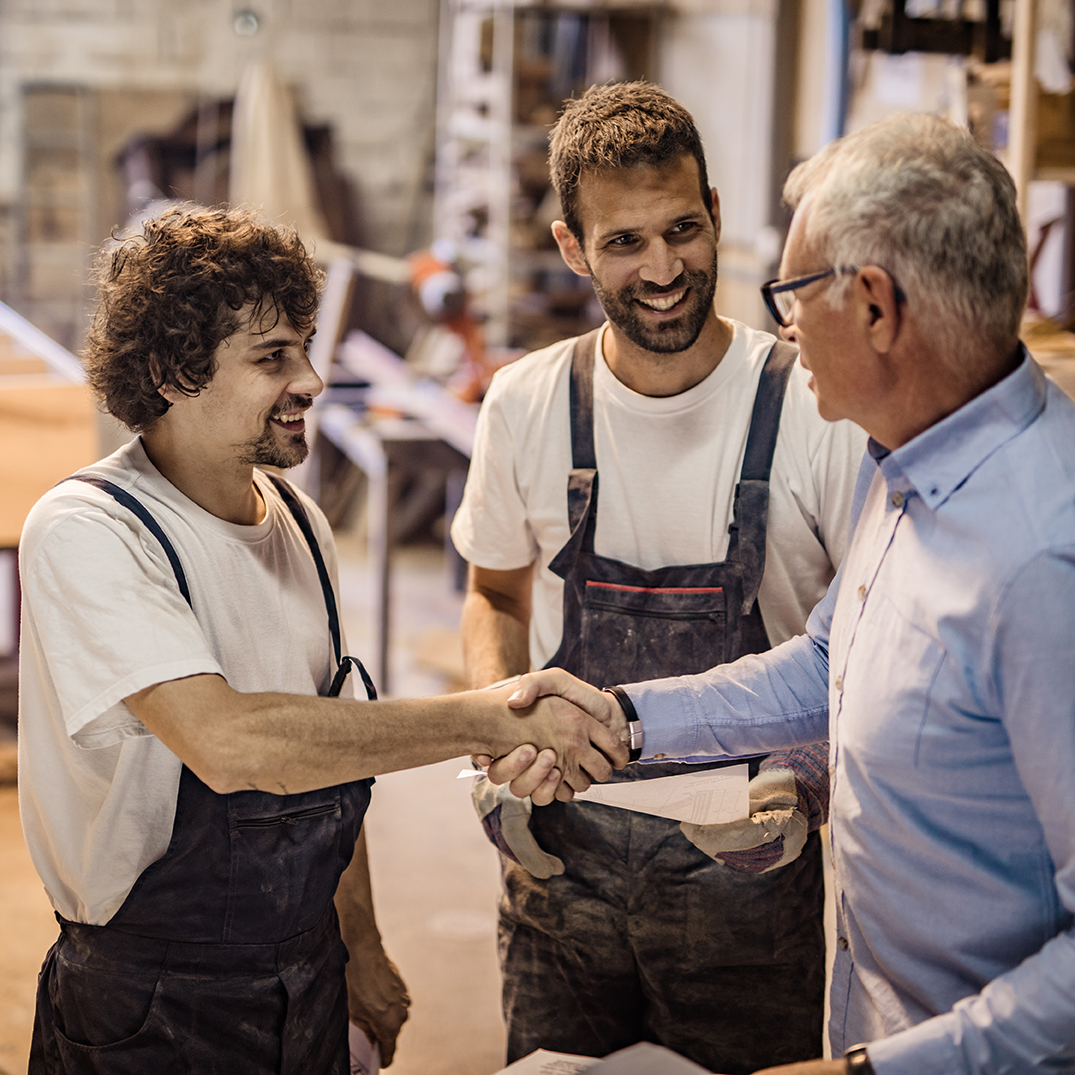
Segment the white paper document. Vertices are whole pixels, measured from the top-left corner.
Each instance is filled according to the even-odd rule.
[[[506,1067],[496,1075],[577,1075],[601,1063],[599,1059],[549,1051],[544,1049],[540,1049]]]
[[[379,1043],[372,1044],[367,1036],[353,1021],[349,1026],[350,1075],[379,1075],[380,1069],[379,1059],[380,1059]]]
[[[712,824],[743,819],[749,816],[748,765],[744,763],[696,773],[617,783],[591,785],[589,791],[575,794],[575,800],[594,802],[670,819],[698,824]]]
[[[613,1054],[603,1060],[539,1049],[501,1070],[497,1075],[575,1075],[588,1071],[593,1075],[652,1075],[708,1075],[705,1069],[666,1048],[647,1042],[642,1042]]]

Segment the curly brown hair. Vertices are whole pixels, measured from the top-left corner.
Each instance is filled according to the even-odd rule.
[[[584,172],[626,168],[641,164],[665,165],[688,153],[697,161],[703,202],[711,206],[706,164],[700,136],[689,112],[657,86],[643,80],[591,86],[580,98],[568,100],[551,133],[549,162],[553,185],[560,199],[564,220],[581,245],[584,235],[578,213],[578,188]]]
[[[323,278],[293,228],[265,224],[251,211],[236,209],[204,209],[188,206],[170,209],[143,224],[143,232],[101,252],[95,268],[100,295],[83,354],[90,384],[107,411],[136,433],[152,426],[171,405],[159,392],[164,385],[192,397],[210,382],[215,372],[214,354],[220,343],[248,322],[270,315],[284,316],[299,333],[311,327],[318,309]]]

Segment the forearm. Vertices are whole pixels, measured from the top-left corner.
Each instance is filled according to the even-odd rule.
[[[950,1075],[955,1072],[977,1075],[1003,1071],[1034,1072],[1055,1071],[1064,1067],[1060,1061],[1071,1056],[1071,997],[1075,988],[1075,936],[1070,929],[1047,942],[1042,949],[1005,974],[988,983],[981,992],[958,1001],[951,1010],[908,1029],[870,1044],[870,1057],[877,1075]]]
[[[197,676],[159,684],[127,700],[135,715],[215,791],[261,790],[279,794],[293,794],[479,752],[498,758],[525,742],[553,749],[567,769],[603,770],[606,765],[590,744],[608,733],[564,702],[557,707],[544,700],[524,716],[506,709],[507,690],[470,692],[435,698],[367,702],[273,693],[246,694],[232,690],[219,676]],[[601,741],[607,755],[616,755],[617,747]]]
[[[335,903],[340,923],[341,936],[353,961],[357,953],[370,947],[381,948],[381,938],[376,922],[374,911],[365,830],[364,826],[360,831],[352,860],[340,878],[335,896]]]
[[[476,572],[472,568],[470,586],[464,602],[461,623],[465,673],[468,686],[478,689],[506,678],[528,672],[530,667],[529,638],[530,603],[529,599],[530,569],[524,569],[512,597],[483,588],[474,581]]]
[[[827,654],[807,636],[800,636],[760,656],[750,656],[694,676],[625,685],[644,728],[643,761],[658,756],[687,757],[741,756],[803,746],[825,739],[828,734]]]
[[[383,1067],[391,1062],[400,1028],[406,1019],[410,999],[397,969],[385,953],[374,913],[364,826],[359,835],[352,860],[340,879],[335,897],[342,939],[350,956],[346,969],[349,1018],[364,1031],[369,1039],[380,1044]]]

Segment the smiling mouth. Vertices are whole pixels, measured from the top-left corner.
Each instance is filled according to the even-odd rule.
[[[645,297],[637,296],[636,301],[642,305],[657,312],[666,312],[678,305],[685,297],[690,288],[684,288],[678,291],[663,295]]]
[[[304,430],[304,410],[298,410],[278,414],[271,417],[271,421],[281,426],[290,432],[300,432]]]

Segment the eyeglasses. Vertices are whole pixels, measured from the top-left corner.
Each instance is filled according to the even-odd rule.
[[[761,286],[761,293],[767,308],[780,327],[789,327],[791,323],[791,312],[794,301],[794,292],[812,283],[831,277],[841,275],[852,275],[858,272],[859,268],[853,265],[840,268],[831,268],[784,281],[777,279],[769,281]],[[896,301],[901,303],[906,301],[906,295],[893,279],[893,283]]]
[[[788,328],[791,323],[790,317],[793,304],[795,291],[810,284],[836,275],[857,270],[829,268],[825,270],[783,281],[775,279],[765,283],[761,288],[762,297],[769,311],[779,326]]]

